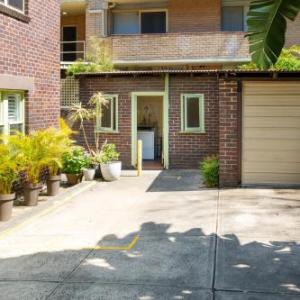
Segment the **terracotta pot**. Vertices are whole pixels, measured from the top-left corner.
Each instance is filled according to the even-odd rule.
[[[58,176],[49,176],[47,179],[47,195],[50,196],[56,196],[59,192],[61,179],[61,175],[56,175]]]
[[[24,186],[24,201],[26,206],[37,206],[38,202],[38,198],[42,187],[42,184],[40,183],[36,184],[28,184]]]
[[[6,194],[0,195],[0,221],[7,221],[11,218],[12,214],[13,202],[15,198],[15,193],[11,194]]]
[[[75,185],[81,182],[82,180],[82,174],[66,174],[66,175],[68,182],[69,185]]]

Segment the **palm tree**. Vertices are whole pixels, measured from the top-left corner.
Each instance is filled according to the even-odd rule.
[[[300,10],[300,0],[251,0],[250,9],[248,13],[247,23],[248,25],[248,32],[247,36],[250,44],[250,52],[252,57],[252,61],[261,69],[268,69],[277,62],[285,43],[285,35],[287,27],[287,20],[294,21],[296,18]]]

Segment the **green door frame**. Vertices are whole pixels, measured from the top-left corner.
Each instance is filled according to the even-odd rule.
[[[136,167],[137,161],[137,102],[139,96],[159,96],[163,97],[163,156],[164,168],[167,169],[169,168],[169,128],[168,124],[169,116],[169,93],[167,88],[164,92],[131,92],[131,122],[132,126],[131,133],[131,156],[132,166]],[[168,81],[169,77],[166,75],[166,86],[168,87]]]

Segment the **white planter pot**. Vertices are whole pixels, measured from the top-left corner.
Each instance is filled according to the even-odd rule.
[[[114,181],[119,179],[121,175],[121,173],[122,163],[119,161],[115,161],[117,162],[113,162],[105,164],[101,164],[100,166],[102,175],[105,181]]]
[[[84,169],[83,172],[85,181],[93,181],[95,177],[96,170],[94,169]]]

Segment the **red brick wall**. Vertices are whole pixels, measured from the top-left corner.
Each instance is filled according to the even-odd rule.
[[[169,130],[170,164],[170,168],[198,168],[200,162],[205,156],[218,153],[218,104],[217,89],[218,87],[216,78],[207,78],[184,76],[170,76],[170,99],[169,112],[170,116],[169,120],[170,132]],[[127,168],[131,165],[131,92],[138,91],[164,91],[164,77],[125,77],[87,77],[81,79],[80,90],[80,98],[85,106],[92,94],[98,91],[109,94],[119,94],[119,133],[101,134],[101,138],[100,142],[103,143],[106,139],[110,142],[116,144],[118,149],[121,153],[121,159]],[[181,129],[181,111],[180,106],[182,93],[204,93],[205,97],[206,130],[206,134],[190,134],[180,133]],[[94,140],[93,134],[94,126],[90,123],[86,124],[88,131],[89,140],[92,144]],[[84,146],[83,135],[78,135],[77,140]]]
[[[170,168],[198,168],[200,160],[209,155],[218,154],[218,118],[219,114],[218,109],[218,86],[216,78],[210,78],[183,76],[170,76],[170,97],[169,112],[170,116],[169,120],[170,140]],[[205,98],[205,125],[206,133],[201,134],[195,133],[181,133],[181,94],[185,93],[203,93]]]
[[[241,101],[239,101],[238,82],[236,81],[230,81],[220,80],[219,85],[219,135],[220,176],[220,185],[224,187],[227,186],[237,186],[240,182],[240,134],[241,125],[240,127],[241,111]]]
[[[219,31],[221,26],[221,0],[179,0],[171,0],[168,8],[169,14],[169,32],[188,32]]]
[[[18,76],[26,76],[34,79],[34,90],[27,93],[26,106],[26,128],[30,130],[37,128],[57,125],[60,112],[59,98],[60,96],[60,71],[59,42],[60,38],[59,34],[60,30],[60,0],[29,0],[28,5],[28,15],[30,19],[28,23],[16,19],[10,16],[0,13],[0,75],[6,74]]]
[[[112,77],[108,78],[100,77],[90,77],[81,79],[80,90],[80,99],[85,106],[92,95],[96,92],[100,91],[106,94],[118,94],[119,114],[119,119],[118,121],[119,133],[111,133],[101,134],[100,144],[101,144],[107,139],[109,143],[115,143],[119,152],[121,153],[121,159],[125,167],[131,167],[131,92],[160,91],[164,91],[164,77]],[[94,133],[94,127],[92,123],[87,124],[89,140],[92,144],[94,140],[93,131]],[[84,145],[84,141],[82,135],[77,137],[80,144]]]

